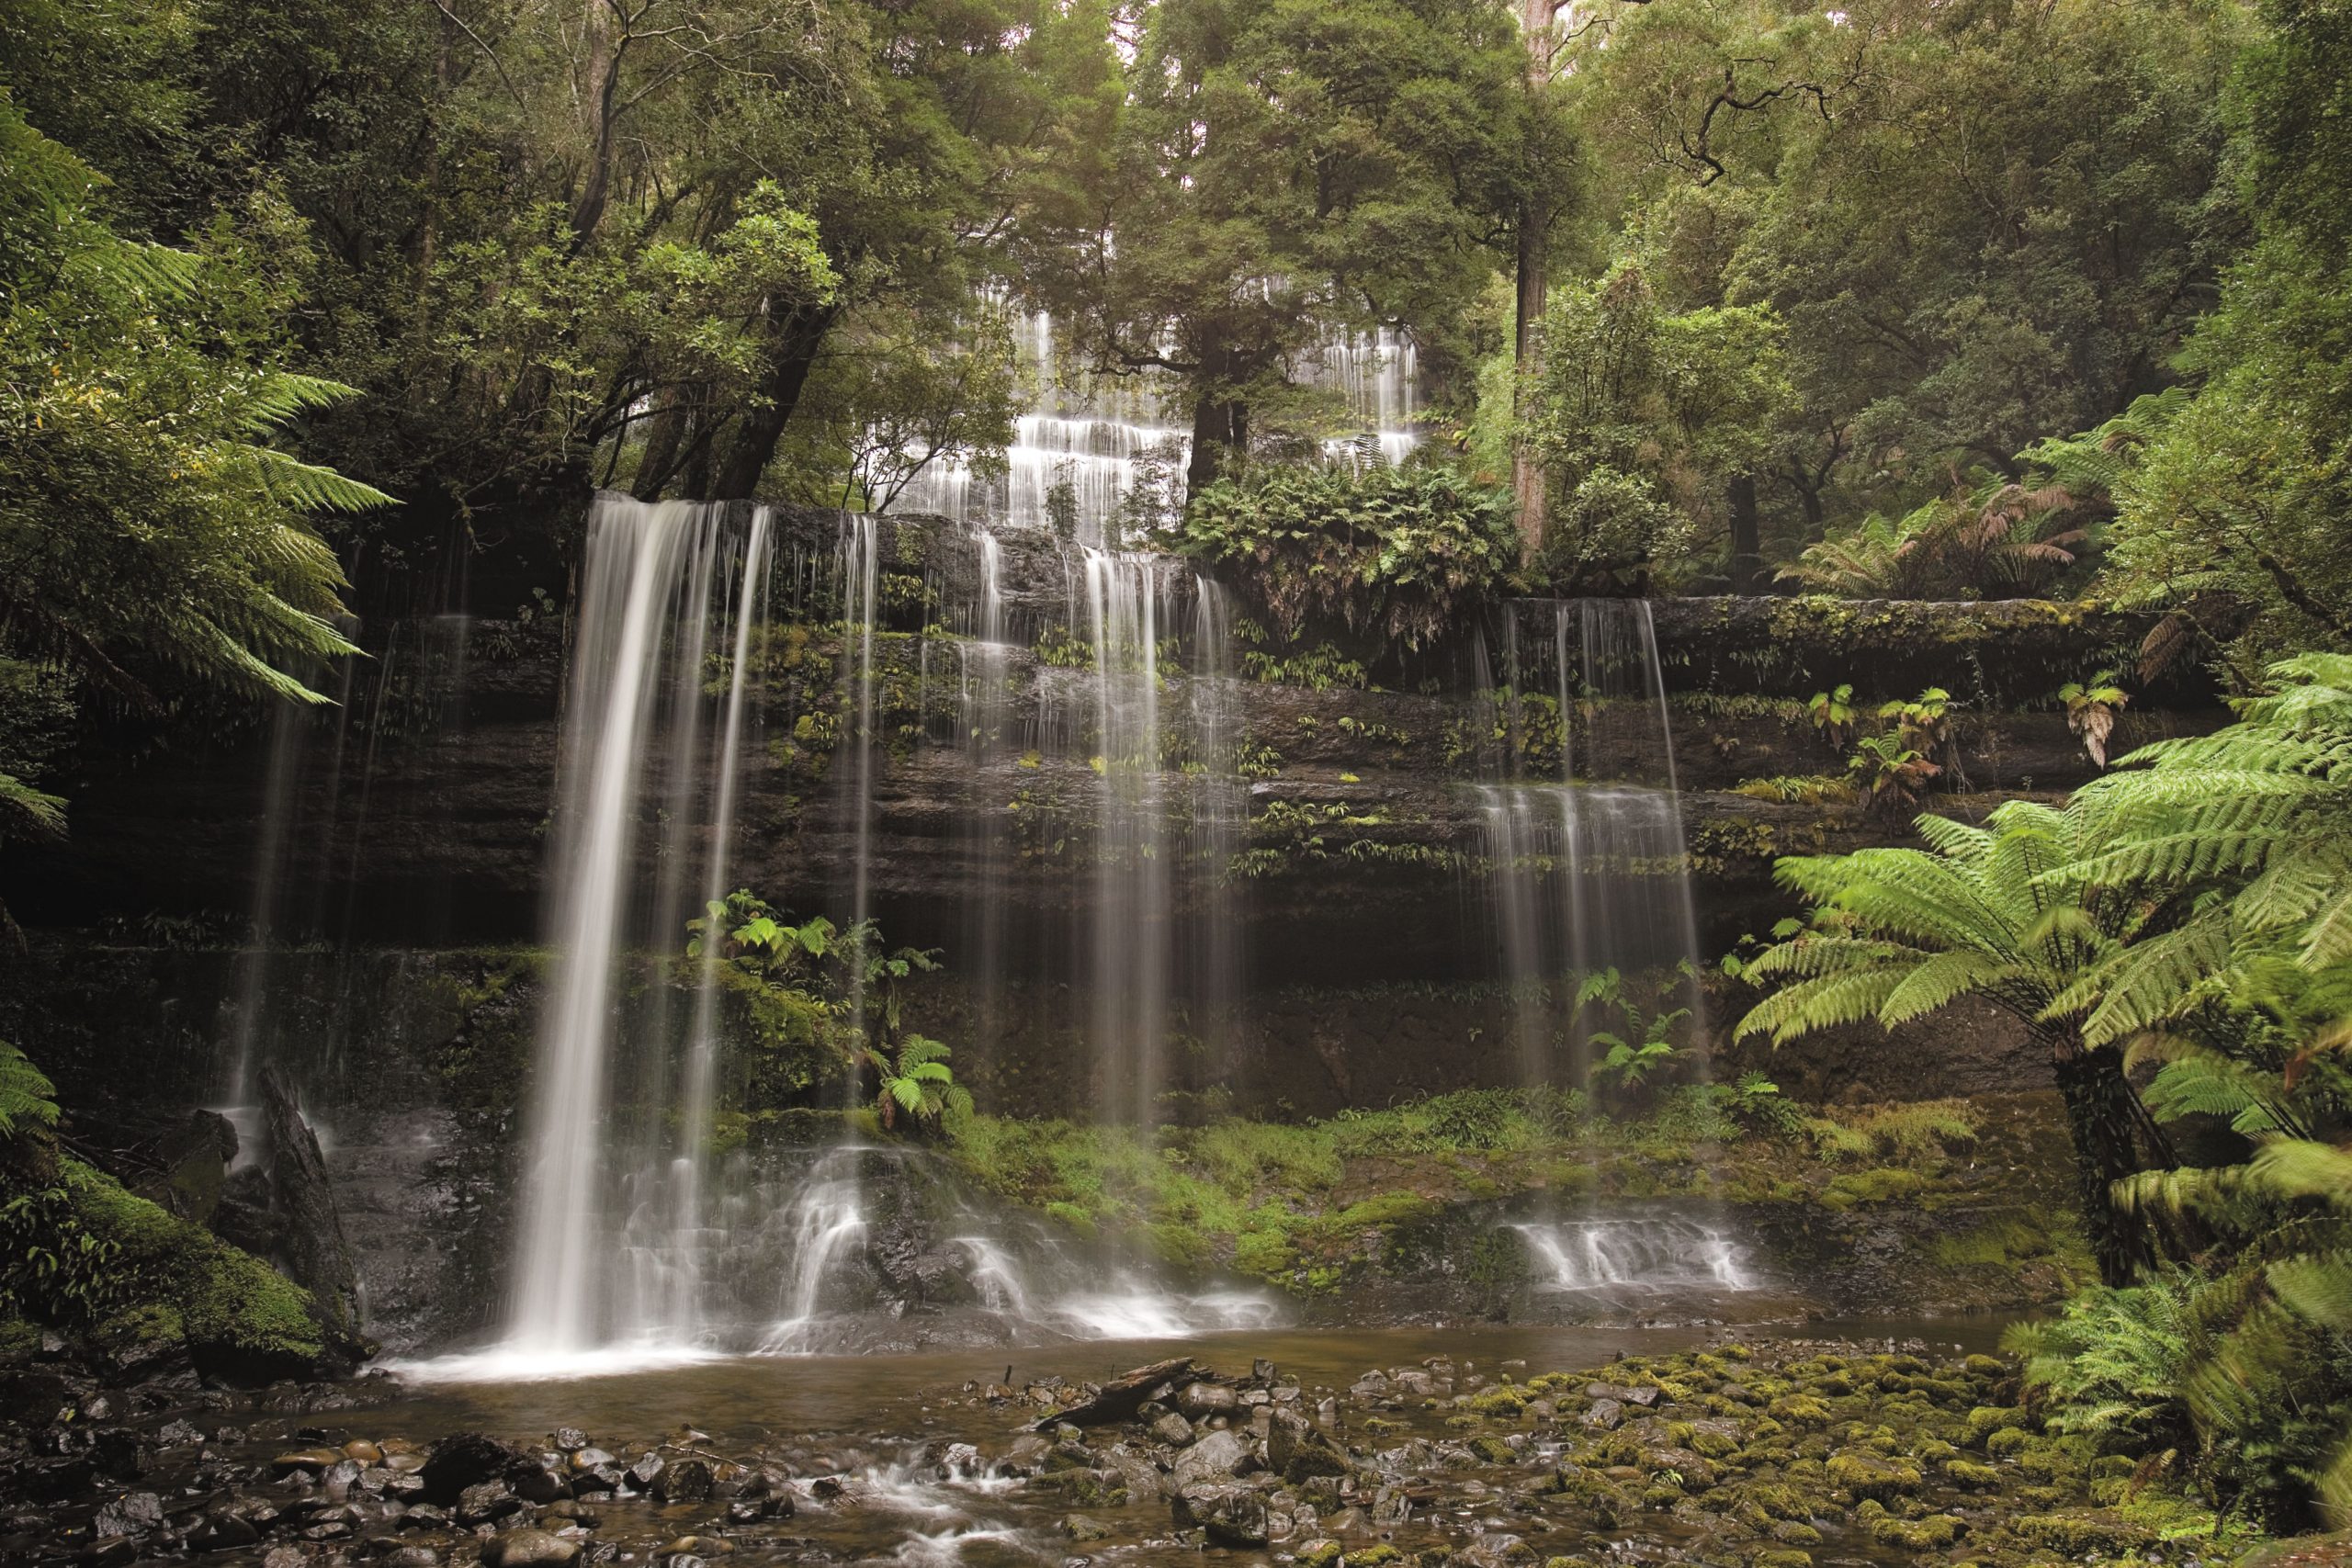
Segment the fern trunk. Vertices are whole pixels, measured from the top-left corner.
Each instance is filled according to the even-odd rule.
[[[2151,1121],[2125,1076],[2119,1052],[2086,1050],[2076,1039],[2059,1040],[2052,1066],[2064,1106],[2075,1157],[2079,1198],[2086,1235],[2103,1282],[2113,1288],[2132,1283],[2154,1261],[2150,1236],[2139,1218],[2119,1207],[2113,1195],[2115,1184],[2143,1169],[2139,1143]]]

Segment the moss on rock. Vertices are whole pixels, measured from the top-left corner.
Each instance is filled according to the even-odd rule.
[[[333,1350],[317,1319],[311,1294],[249,1254],[129,1191],[109,1177],[74,1159],[59,1161],[58,1181],[72,1225],[108,1251],[100,1306],[89,1314],[91,1337],[110,1350],[154,1341],[183,1344],[200,1368],[234,1378],[297,1375],[315,1371]]]

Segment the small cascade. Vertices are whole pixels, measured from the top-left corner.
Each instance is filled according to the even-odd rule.
[[[1374,332],[1338,335],[1309,352],[1295,373],[1300,381],[1342,397],[1353,421],[1364,427],[1361,434],[1332,437],[1324,444],[1328,457],[1359,467],[1374,462],[1394,466],[1404,462],[1418,443],[1418,353],[1410,340],[1390,327],[1380,327]]]
[[[1038,389],[1034,406],[1017,418],[1001,474],[983,477],[967,461],[933,462],[900,494],[895,511],[931,513],[966,525],[1029,526],[1053,521],[1078,545],[1111,550],[1140,541],[1124,538],[1119,518],[1129,494],[1140,481],[1170,480],[1183,472],[1190,457],[1191,430],[1170,423],[1162,406],[1165,383],[1150,377],[1102,377],[1073,373],[1056,358],[1054,323],[1045,311],[1015,314],[1013,336],[1019,372]],[[1329,460],[1352,466],[1403,463],[1419,442],[1418,353],[1410,339],[1391,327],[1336,333],[1300,355],[1291,367],[1292,379],[1338,397],[1354,431],[1323,443]]]
[[[1688,1218],[1669,1217],[1657,1219],[1591,1219],[1554,1224],[1527,1224],[1515,1226],[1544,1272],[1538,1288],[1566,1292],[1659,1292],[1679,1291],[1747,1292],[1758,1286],[1744,1262],[1742,1249],[1719,1229]]]
[[[789,1266],[784,1277],[783,1314],[761,1347],[764,1354],[803,1354],[824,1347],[822,1309],[828,1299],[828,1285],[858,1258],[854,1249],[866,1240],[868,1228],[862,1205],[861,1157],[866,1151],[851,1145],[823,1154],[797,1190],[787,1210]]]
[[[1698,958],[1698,941],[1668,721],[1649,606],[1637,600],[1518,602],[1507,607],[1502,727],[1510,747],[1502,781],[1478,787],[1478,805],[1502,973],[1514,1001],[1516,1043],[1523,1082],[1581,1085],[1586,1066],[1573,1012],[1577,985],[1602,971],[1664,971]],[[1555,1056],[1563,1039],[1571,1049],[1565,1066]]]

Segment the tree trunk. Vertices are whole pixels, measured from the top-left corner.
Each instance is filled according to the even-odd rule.
[[[1195,401],[1192,446],[1186,475],[1188,499],[1198,494],[1233,466],[1234,460],[1246,449],[1249,434],[1248,404],[1240,399],[1207,393]]]
[[[1728,499],[1730,521],[1731,564],[1731,589],[1736,595],[1758,592],[1763,577],[1757,485],[1753,475],[1744,473],[1730,480]]]
[[[582,21],[582,46],[585,58],[582,87],[582,130],[590,150],[585,177],[570,218],[575,250],[582,247],[600,223],[609,199],[612,164],[617,130],[620,52],[611,34],[606,0],[587,0]]]
[[[753,494],[798,400],[825,337],[838,314],[838,306],[797,308],[783,318],[775,333],[768,368],[755,389],[755,397],[742,412],[733,438],[719,460],[704,500],[745,500]]]
[[[2137,1139],[2154,1130],[2147,1113],[2124,1075],[2119,1053],[2086,1049],[2069,1036],[2057,1043],[2053,1069],[2065,1109],[2075,1160],[2079,1197],[2086,1235],[2103,1281],[2111,1287],[2130,1284],[2154,1261],[2149,1231],[2138,1217],[2119,1208],[2113,1194],[2114,1185],[2143,1169]]]
[[[1540,323],[1547,291],[1545,241],[1550,218],[1544,204],[1532,197],[1522,203],[1518,218],[1514,389],[1514,416],[1522,422],[1528,412],[1542,369]],[[1512,430],[1512,487],[1516,504],[1522,562],[1532,562],[1541,551],[1545,527],[1546,477],[1532,453],[1521,427]]]
[[[1541,338],[1537,330],[1547,298],[1547,245],[1553,213],[1547,195],[1532,191],[1521,201],[1517,217],[1514,367],[1514,420],[1524,419],[1541,370]],[[1545,528],[1546,477],[1517,428],[1512,433],[1512,488],[1516,505],[1522,562],[1532,562],[1541,551]],[[1548,87],[1552,72],[1551,38],[1558,0],[1521,0],[1520,19],[1528,56],[1528,91],[1540,94]]]
[[[667,393],[662,405],[650,423],[630,492],[641,502],[656,501],[675,470],[686,419],[685,399],[682,391]]]

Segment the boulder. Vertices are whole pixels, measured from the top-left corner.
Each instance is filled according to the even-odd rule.
[[[1213,1544],[1238,1548],[1261,1548],[1269,1544],[1269,1518],[1264,1494],[1248,1486],[1228,1483],[1189,1485],[1179,1491],[1170,1506],[1178,1527],[1202,1529]]]
[[[417,1473],[423,1478],[425,1500],[446,1507],[456,1504],[466,1488],[501,1478],[525,1461],[525,1456],[509,1445],[481,1433],[458,1433],[435,1442]],[[318,1450],[334,1453],[336,1461],[342,1456],[334,1450]]]
[[[1240,1474],[1252,1464],[1253,1456],[1248,1445],[1232,1431],[1213,1431],[1179,1453],[1172,1467],[1170,1486],[1177,1494],[1191,1486],[1227,1481]]]

